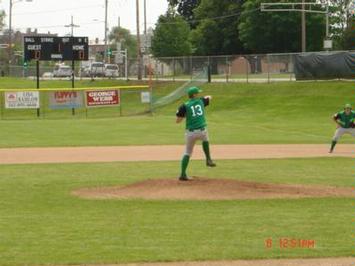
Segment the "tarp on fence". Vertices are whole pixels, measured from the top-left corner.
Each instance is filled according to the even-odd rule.
[[[321,54],[317,53],[297,55],[294,56],[294,69],[296,80],[306,80],[329,79],[355,79],[355,52],[340,52],[331,54],[323,53]]]

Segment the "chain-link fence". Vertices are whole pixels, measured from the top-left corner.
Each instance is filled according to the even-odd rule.
[[[205,67],[210,67],[212,81],[217,82],[258,82],[281,81],[290,81],[294,80],[293,65],[293,55],[289,54],[280,54],[276,55],[245,55],[223,56],[193,57],[153,58],[149,61],[152,68],[152,73],[155,80],[179,81],[189,79],[197,72],[201,71]]]
[[[317,72],[319,68],[328,69],[328,71],[339,72],[337,67],[331,62],[338,60],[338,67],[352,68],[349,64],[349,60],[355,61],[355,53],[352,51],[332,51],[326,52],[301,53],[269,54],[258,54],[219,56],[210,56],[200,57],[201,56],[181,57],[147,58],[143,64],[151,66],[151,72],[155,80],[170,81],[181,81],[190,79],[203,68],[209,66],[212,82],[262,82],[285,81],[296,81],[295,67],[300,58],[308,58],[308,62],[304,63],[309,67],[309,71]],[[348,78],[350,75],[325,75],[322,77],[315,75],[311,75],[311,80],[324,79],[341,79]],[[320,57],[317,64],[313,64],[314,57]],[[350,78],[355,77],[355,67],[353,76],[351,73]],[[135,74],[129,76],[133,78]]]
[[[158,81],[186,81],[190,80],[205,67],[209,66],[212,82],[260,82],[283,81],[295,81],[295,58],[298,56],[311,55],[330,55],[340,53],[340,51],[327,52],[307,53],[299,54],[295,53],[291,54],[259,54],[216,56],[197,56],[167,57],[155,58],[147,55],[143,56],[141,66],[143,75],[142,79],[150,79]],[[138,73],[138,66],[137,59],[135,58],[117,64],[117,75],[108,77],[113,78],[136,80]],[[27,67],[17,66],[12,66],[9,71],[0,65],[0,73],[2,76],[7,75],[19,77],[30,77],[36,76],[36,65],[31,65]],[[53,68],[55,64],[51,65],[40,61],[40,76],[46,78],[56,78]],[[94,78],[83,74],[83,63],[76,63],[75,74],[76,78]],[[99,78],[109,78],[104,75],[98,75]]]

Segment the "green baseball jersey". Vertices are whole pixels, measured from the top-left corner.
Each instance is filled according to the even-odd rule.
[[[354,123],[355,116],[355,112],[353,111],[352,110],[350,114],[346,114],[345,111],[341,111],[341,112],[335,114],[334,117],[335,120],[339,120],[342,127],[344,128],[348,128],[353,127]]]
[[[186,129],[190,130],[194,130],[204,128],[207,126],[205,115],[205,106],[209,106],[209,99],[207,98],[193,98],[186,102],[182,105],[179,108],[176,114],[179,117],[185,117],[186,119]]]

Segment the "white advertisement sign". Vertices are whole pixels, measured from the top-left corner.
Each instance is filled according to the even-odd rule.
[[[141,102],[144,103],[150,103],[150,92],[141,92]]]
[[[5,108],[8,109],[36,109],[40,107],[40,99],[39,92],[37,91],[20,91],[18,92],[5,92]]]

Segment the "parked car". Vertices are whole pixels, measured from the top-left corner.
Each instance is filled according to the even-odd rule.
[[[114,64],[105,64],[105,76],[108,77],[117,77],[119,76],[118,65]]]
[[[90,67],[88,66],[84,66],[86,67],[81,67],[79,71],[79,76],[82,77],[90,77]]]
[[[44,72],[42,76],[44,78],[49,78],[47,79],[53,78],[53,73],[51,72]]]
[[[67,66],[68,65],[64,65],[60,64],[62,65],[56,65],[53,72],[53,76],[56,77],[71,77],[72,75],[72,71],[71,67]]]
[[[88,76],[97,77],[104,77],[105,75],[105,64],[101,62],[94,62],[90,65],[89,69],[90,75]]]

